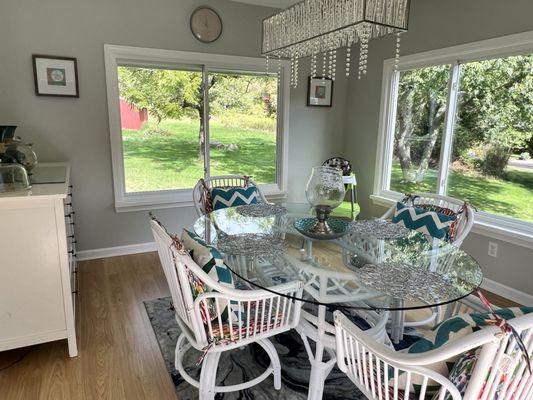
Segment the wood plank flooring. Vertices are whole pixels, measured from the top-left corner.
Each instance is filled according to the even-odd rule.
[[[142,301],[170,295],[156,253],[141,254],[80,262],[78,268],[77,326],[79,353],[77,358],[68,358],[66,340],[9,351],[0,352],[0,400],[69,400],[88,399],[93,400],[108,399],[117,400],[156,399],[160,400],[177,399],[171,379],[167,372]],[[503,306],[515,305],[497,296],[490,296],[491,301]]]
[[[98,399],[127,400],[144,399],[177,399],[172,381],[166,369],[142,301],[170,295],[156,253],[142,254],[89,261],[79,263],[78,277],[77,325],[79,353],[77,358],[68,358],[66,340],[0,353],[0,370],[26,354],[22,360],[6,370],[0,371],[0,400],[17,400],[50,399],[57,400]]]

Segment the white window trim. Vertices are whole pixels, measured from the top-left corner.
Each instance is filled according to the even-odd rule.
[[[459,80],[457,65],[461,63],[522,54],[529,54],[533,52],[533,31],[522,33],[409,55],[401,56],[398,67],[399,71],[436,65],[450,64],[452,69],[450,76],[449,89]],[[396,94],[394,89],[398,86],[399,72],[394,71],[394,59],[388,59],[384,61],[383,72],[378,141],[373,193],[370,197],[375,204],[386,207],[390,207],[403,196],[400,193],[384,189],[390,186],[390,173],[392,153],[393,137],[391,130],[394,125],[396,117]],[[472,232],[526,247],[533,248],[533,223],[479,211]],[[450,146],[456,102],[456,90],[448,90],[448,104],[452,106],[447,110],[446,125],[443,142],[444,146]],[[442,175],[439,175],[438,193],[444,193],[446,188],[443,184]]]
[[[202,53],[124,46],[105,44],[104,49],[110,136],[115,204],[116,212],[133,211],[192,206],[192,189],[182,189],[135,193],[125,193],[125,187],[124,170],[117,67],[125,63],[137,63],[156,66],[165,65],[205,65],[208,70],[234,70],[254,72],[264,72],[265,68],[264,58],[259,58]],[[259,185],[262,191],[268,199],[278,199],[286,197],[288,180],[289,116],[290,98],[289,63],[283,60],[281,67],[280,89],[278,93],[277,160],[277,184]]]

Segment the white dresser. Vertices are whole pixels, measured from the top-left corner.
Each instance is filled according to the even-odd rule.
[[[8,193],[0,193],[0,292],[0,351],[46,342],[68,338],[68,350],[71,357],[77,356],[75,325],[76,269],[74,225],[74,211],[72,205],[72,187],[70,181],[70,166],[66,163],[44,163],[37,166],[34,174],[37,181],[56,182],[65,181],[60,183],[33,184],[29,191]]]

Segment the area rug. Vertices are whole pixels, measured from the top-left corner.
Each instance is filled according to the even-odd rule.
[[[302,340],[296,332],[291,331],[276,336],[271,339],[279,354],[282,372],[282,387],[280,391],[274,390],[272,377],[268,378],[260,384],[248,389],[239,392],[225,393],[217,393],[216,400],[239,399],[253,400],[273,399],[302,400],[306,399],[310,373],[310,364]],[[174,368],[174,350],[180,331],[175,319],[170,297],[146,301],[144,303],[161,350],[167,369],[173,380],[179,400],[198,399],[198,390],[185,381]],[[224,353],[220,359],[217,377],[217,385],[228,385],[240,383],[249,380],[262,373],[269,364],[269,358],[260,346],[252,344],[241,350],[234,350]],[[366,400],[366,398],[342,372],[336,368],[329,375],[325,385],[323,399],[349,400]],[[195,379],[199,379],[200,368],[194,366],[202,353],[190,349],[184,359],[185,368]]]

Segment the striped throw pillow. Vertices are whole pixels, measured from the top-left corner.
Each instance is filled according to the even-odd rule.
[[[248,187],[214,188],[211,191],[213,209],[215,210],[242,205],[257,204],[257,188],[253,185]]]
[[[438,239],[447,240],[452,226],[456,220],[458,216],[445,214],[434,211],[428,211],[425,207],[409,206],[401,202],[397,202],[392,222],[403,226],[411,230],[415,230]]]

